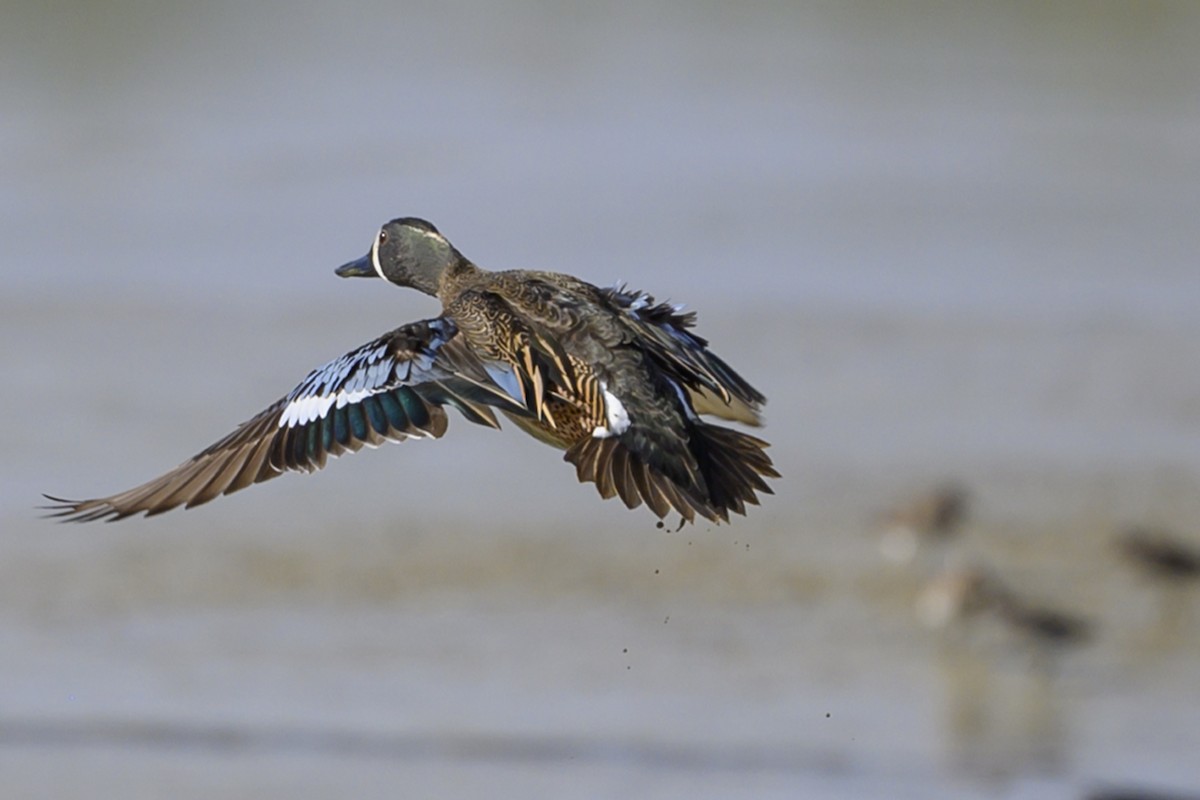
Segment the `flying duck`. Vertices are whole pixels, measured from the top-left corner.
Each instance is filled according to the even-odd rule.
[[[482,269],[461,254],[431,223],[416,217],[392,219],[379,230],[367,254],[336,269],[341,277],[375,277],[437,297],[443,303],[441,316],[400,326],[312,371],[287,395],[178,467],[144,484],[109,497],[73,501],[47,495],[54,516],[77,521],[110,520],[198,505],[290,471],[312,472],[325,466],[328,457],[407,438],[439,438],[447,431],[447,406],[474,423],[498,428],[497,410],[535,438],[562,449],[582,482],[594,482],[603,499],[618,496],[630,510],[644,504],[661,520],[673,510],[689,523],[699,517],[719,523],[759,502],[755,492],[773,494],[764,477],[779,478],[760,438],[702,420],[705,414],[758,427],[765,397],[708,348],[707,341],[692,331],[697,315],[622,286],[603,289],[566,274],[519,270],[494,272]]]

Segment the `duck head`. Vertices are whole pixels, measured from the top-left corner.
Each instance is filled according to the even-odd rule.
[[[344,277],[380,277],[396,285],[413,288],[436,297],[441,277],[446,270],[464,263],[465,259],[431,223],[415,217],[396,218],[381,227],[367,255],[338,267],[335,274]]]

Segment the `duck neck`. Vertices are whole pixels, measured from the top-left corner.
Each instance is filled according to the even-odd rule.
[[[478,278],[483,270],[464,257],[459,257],[440,274],[436,294],[444,303],[452,299]]]

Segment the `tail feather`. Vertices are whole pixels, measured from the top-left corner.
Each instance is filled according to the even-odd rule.
[[[621,499],[630,510],[637,508],[643,503],[634,474],[634,462],[633,457],[626,448],[621,447],[614,450],[613,455],[614,484]]]
[[[657,517],[664,518],[673,509],[689,522],[700,516],[715,523],[728,522],[730,512],[745,515],[747,504],[759,505],[757,493],[774,494],[763,478],[778,478],[779,474],[764,449],[770,445],[761,439],[732,429],[695,421],[689,428],[689,448],[696,461],[703,479],[702,488],[684,486],[661,470],[646,463],[616,438],[582,437],[566,451],[564,459],[575,465],[580,482],[594,482],[603,498],[619,496],[628,508],[636,508],[644,502]]]
[[[669,497],[662,490],[658,482],[653,480],[649,468],[637,459],[630,456],[630,463],[633,477],[639,494],[654,514],[661,519],[668,515],[672,507]]]
[[[779,474],[765,452],[768,442],[732,429],[699,423],[692,431],[693,448],[709,487],[710,501],[714,506],[745,515],[745,503],[759,504],[756,491],[768,494],[774,494],[762,477],[778,478]]]

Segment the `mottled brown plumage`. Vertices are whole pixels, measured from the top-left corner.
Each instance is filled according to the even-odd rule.
[[[764,477],[778,477],[761,439],[701,421],[701,413],[758,426],[764,397],[707,348],[707,342],[690,331],[696,315],[620,288],[602,289],[565,274],[530,271],[487,272],[466,259],[427,221],[402,217],[383,226],[368,255],[337,270],[342,276],[374,276],[436,296],[443,304],[443,316],[397,329],[311,373],[293,392],[178,468],[140,487],[106,498],[76,502],[56,499],[58,514],[77,520],[116,519],[142,512],[153,515],[180,505],[193,506],[287,471],[312,471],[325,465],[326,457],[412,436],[441,437],[447,426],[444,405],[454,406],[473,422],[496,426],[495,408],[537,439],[563,449],[581,481],[594,482],[603,498],[618,496],[630,509],[645,503],[660,519],[674,510],[689,522],[698,517],[720,522],[758,502],[757,492],[772,493]]]

